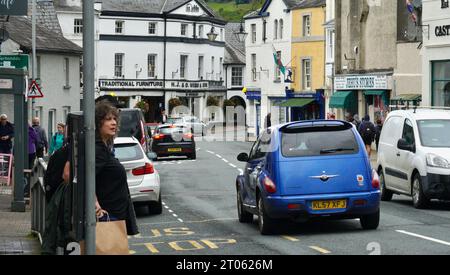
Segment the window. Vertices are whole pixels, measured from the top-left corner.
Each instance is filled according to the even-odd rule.
[[[274,23],[274,35],[273,40],[277,40],[278,36],[278,20],[275,20]]]
[[[251,67],[252,81],[256,81],[256,54],[252,54],[251,57]]]
[[[304,59],[302,62],[302,76],[303,86],[303,90],[311,90],[311,60],[309,59]]]
[[[450,107],[450,60],[445,61],[438,61],[432,62],[432,102],[433,106],[446,107]]]
[[[223,59],[224,58],[220,57],[219,62],[219,79],[222,78],[223,72]]]
[[[236,86],[241,87],[243,86],[243,71],[242,67],[232,67],[232,71],[231,84],[232,86]]]
[[[413,145],[415,144],[415,140],[413,126],[410,120],[408,119],[406,119],[404,125],[402,137],[403,140],[404,138],[409,145]]]
[[[70,88],[70,63],[69,58],[64,58],[64,64],[65,80],[65,87],[63,88]]]
[[[273,152],[273,149],[271,145],[271,133],[267,131],[266,130],[261,136],[257,143],[252,150],[252,152],[250,158],[252,160],[263,158],[267,155],[267,153]]]
[[[274,75],[275,77],[275,81],[281,81],[281,71],[279,65],[276,64],[275,67],[275,71]],[[281,60],[281,51],[277,51],[276,56],[277,54],[277,60]]]
[[[188,57],[187,55],[181,55],[180,58],[180,77],[181,79],[185,79],[187,75],[186,72],[187,67]]]
[[[181,24],[181,35],[183,36],[187,36],[187,32],[188,26],[187,24]]]
[[[148,31],[149,34],[154,35],[156,34],[156,29],[157,23],[153,22],[149,22],[149,26]]]
[[[251,27],[251,39],[253,40],[251,40],[253,44],[256,43],[256,24],[252,24]]]
[[[224,33],[223,29],[220,29],[220,41],[224,41]]]
[[[187,5],[186,6],[186,12],[191,12],[191,5],[189,4]]]
[[[52,137],[55,132],[56,116],[56,110],[54,109],[50,109],[48,115],[48,137]]]
[[[201,25],[200,24],[198,34],[198,38],[203,38],[204,36],[204,27],[205,26]]]
[[[213,55],[211,58],[211,80],[212,80],[216,79],[214,77],[215,69],[214,71],[215,65],[215,58]]]
[[[429,147],[440,148],[446,148],[450,147],[450,139],[448,138],[450,135],[450,120],[438,119],[433,119],[431,120],[421,120],[417,121],[420,137],[421,142],[422,146]]]
[[[280,19],[279,22],[279,39],[283,39],[284,24],[283,19]]]
[[[307,15],[303,16],[303,36],[311,36],[311,17],[310,15]]]
[[[115,21],[115,33],[118,34],[122,34],[123,32],[124,25],[124,21]]]
[[[118,78],[124,77],[123,76],[123,64],[124,54],[122,53],[116,53],[115,56],[115,61],[114,76]]]
[[[82,34],[83,30],[83,19],[74,19],[74,33],[77,34]]]
[[[204,73],[204,56],[199,56],[198,59],[198,79],[203,79]]]
[[[156,59],[157,55],[155,54],[149,54],[148,57],[148,77],[150,78],[154,78],[156,75]]]

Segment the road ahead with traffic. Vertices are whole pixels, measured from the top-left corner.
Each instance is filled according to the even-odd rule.
[[[318,255],[323,254],[342,255],[355,254],[360,255],[379,254],[383,255],[424,254],[450,254],[450,202],[433,201],[428,210],[417,210],[412,205],[411,198],[404,196],[395,196],[391,202],[382,202],[380,226],[376,231],[363,231],[358,220],[324,221],[313,221],[305,223],[296,223],[288,221],[280,223],[277,234],[270,236],[261,236],[258,230],[256,215],[253,224],[240,224],[237,218],[235,180],[237,175],[243,171],[245,164],[237,161],[236,156],[241,152],[249,152],[252,146],[251,142],[214,142],[198,141],[197,146],[197,159],[173,158],[161,159],[155,162],[155,167],[160,173],[164,209],[162,215],[148,215],[147,208],[137,208],[138,220],[141,234],[130,239],[130,249],[132,254],[145,255],[202,255],[206,254],[223,255]]]

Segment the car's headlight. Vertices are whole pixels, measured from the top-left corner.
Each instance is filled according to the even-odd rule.
[[[431,167],[435,167],[442,168],[450,169],[450,165],[448,161],[445,159],[441,157],[434,154],[427,154],[427,158],[426,156],[427,161],[427,165]]]

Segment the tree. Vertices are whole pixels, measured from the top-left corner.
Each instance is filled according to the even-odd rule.
[[[179,98],[175,97],[176,98],[171,98],[169,101],[169,113],[171,113],[173,109],[174,108],[178,106],[181,106],[182,104],[181,100]]]
[[[206,107],[213,106],[219,106],[219,101],[217,97],[212,96],[208,96],[206,105],[208,106]]]

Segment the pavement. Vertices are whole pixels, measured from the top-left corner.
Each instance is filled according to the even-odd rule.
[[[40,255],[40,243],[38,238],[32,234],[31,227],[31,209],[29,205],[26,206],[26,212],[22,213],[11,212],[11,203],[13,199],[13,189],[9,186],[0,186],[0,255]]]

